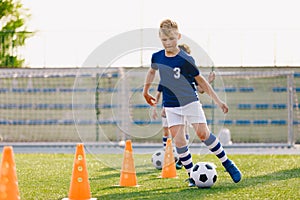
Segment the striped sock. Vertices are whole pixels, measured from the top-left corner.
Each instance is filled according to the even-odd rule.
[[[185,147],[179,147],[181,148],[176,147],[177,152],[180,160],[183,165],[189,174],[191,171],[193,166],[192,157],[190,152],[188,148],[188,146],[183,146]]]
[[[165,149],[167,141],[168,137],[164,136],[162,138],[163,146]]]
[[[227,161],[228,159],[226,154],[219,140],[215,136],[215,135],[211,133],[208,139],[204,141],[204,144],[208,147],[210,151],[214,153],[220,160],[223,163]]]

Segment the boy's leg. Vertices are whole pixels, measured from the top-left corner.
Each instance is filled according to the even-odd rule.
[[[193,166],[192,157],[185,139],[185,135],[183,130],[184,126],[185,125],[178,125],[170,127],[170,131],[174,141],[179,158],[182,164],[185,168],[187,172],[189,177]],[[190,187],[195,185],[194,181],[190,178],[188,178],[189,184]]]
[[[189,138],[188,127],[188,123],[186,119],[185,120],[184,131],[186,142],[187,140],[187,145],[189,142]],[[180,159],[179,159],[177,163],[176,162],[176,167],[177,169],[181,169],[183,166]]]
[[[222,163],[222,164],[230,175],[234,182],[236,183],[240,181],[242,177],[242,175],[241,173],[234,163],[229,159],[228,159],[224,149],[223,148],[219,140],[215,136],[214,134],[210,133],[208,139],[205,140],[204,143],[210,150],[213,153],[219,158]]]
[[[163,146],[165,149],[167,141],[167,140],[169,136],[169,130],[166,117],[162,117],[162,121],[163,133],[162,140]]]
[[[180,159],[188,174],[188,175],[189,186],[195,186],[194,180],[190,178],[190,173],[192,169],[193,166],[192,157],[185,139],[184,126],[184,116],[179,114],[175,112],[174,113],[172,109],[166,109],[166,113],[170,132],[174,141],[179,158]]]

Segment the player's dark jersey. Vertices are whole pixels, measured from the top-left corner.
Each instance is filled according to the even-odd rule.
[[[198,69],[195,64],[194,59],[182,50],[174,57],[165,57],[165,50],[160,50],[162,51],[157,52],[152,55],[151,67],[156,70],[159,70],[160,78],[160,85],[157,91],[161,91],[163,94],[163,107],[180,107],[195,101],[198,101],[198,98],[195,86],[195,82],[194,77],[200,74]]]

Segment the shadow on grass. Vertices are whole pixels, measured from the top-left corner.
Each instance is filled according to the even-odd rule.
[[[101,195],[96,198],[101,199],[158,199],[162,200],[167,199],[179,199],[177,198],[186,199],[198,199],[206,197],[213,197],[217,198],[219,194],[225,193],[244,188],[251,187],[261,184],[283,180],[286,180],[296,178],[300,178],[300,168],[291,169],[283,170],[259,176],[251,177],[247,177],[243,178],[241,182],[236,184],[231,181],[226,181],[219,184],[218,185],[208,189],[199,189],[196,187],[191,188],[187,187],[183,188],[174,186],[166,187],[166,185],[161,185],[157,184],[150,188],[142,187],[108,187],[100,189],[99,190],[100,193],[106,191],[105,194]],[[143,174],[148,176],[148,173]],[[111,190],[109,194],[106,193]],[[151,180],[152,178],[148,179],[146,180]],[[156,186],[158,188],[152,188]]]
[[[292,169],[282,170],[259,176],[252,177],[246,178],[241,182],[241,186],[247,187],[265,183],[275,181],[286,180],[296,178],[300,178],[300,168],[294,168]]]
[[[89,179],[90,180],[96,180],[109,179],[113,178],[120,177],[121,170],[116,170],[112,168],[107,167],[105,168],[101,168],[101,169],[97,171],[102,174],[100,175],[99,175]],[[150,175],[152,177],[151,175],[153,174],[157,174],[157,170],[150,169],[148,170],[147,170],[143,172],[136,172],[137,177],[143,176],[144,175]],[[107,174],[103,174],[103,173],[107,172],[108,172]]]

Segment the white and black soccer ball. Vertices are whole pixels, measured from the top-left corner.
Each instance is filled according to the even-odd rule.
[[[164,149],[160,149],[160,150],[155,151],[152,156],[151,161],[154,167],[157,169],[161,170],[163,166],[165,152]]]
[[[165,151],[164,149],[160,149],[156,151],[155,151],[152,156],[151,161],[154,167],[157,169],[161,170],[163,166]],[[176,164],[179,160],[179,157],[175,147],[173,149],[173,154],[175,162]]]
[[[193,167],[190,176],[195,182],[196,186],[200,188],[208,188],[212,186],[217,180],[217,176],[216,167],[213,163],[201,162],[197,162]]]

